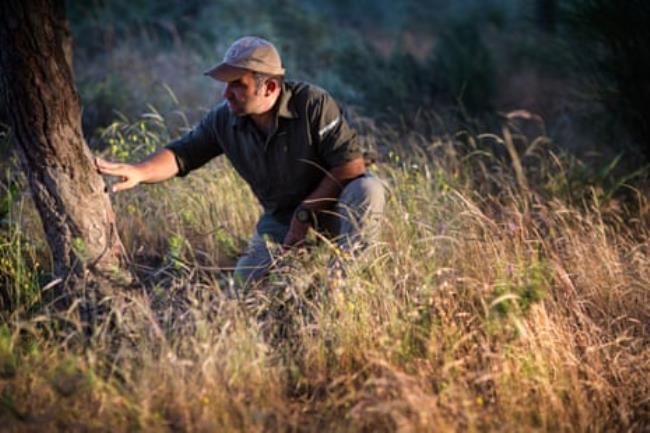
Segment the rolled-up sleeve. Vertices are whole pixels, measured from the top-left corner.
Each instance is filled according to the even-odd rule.
[[[206,115],[198,125],[181,137],[165,147],[174,153],[179,170],[177,176],[183,177],[191,171],[201,167],[213,158],[222,154],[223,150],[217,129],[216,116],[215,109]]]
[[[316,105],[313,120],[317,129],[317,138],[319,145],[318,147],[320,156],[328,166],[328,169],[335,167],[360,157],[362,157],[362,151],[355,132],[347,123],[339,106],[329,94],[324,91]]]

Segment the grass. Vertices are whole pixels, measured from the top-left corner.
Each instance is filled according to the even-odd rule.
[[[251,193],[226,162],[217,160],[186,178],[114,196],[121,233],[142,283],[107,300],[107,312],[90,337],[85,337],[75,308],[59,314],[38,305],[38,299],[19,297],[21,304],[3,313],[0,328],[0,422],[5,431],[325,431],[338,432],[551,431],[555,432],[644,431],[650,422],[650,302],[649,209],[646,196],[632,189],[626,202],[611,191],[575,181],[576,161],[556,152],[545,137],[532,141],[505,128],[502,135],[423,137],[415,133],[373,130],[367,141],[393,140],[393,151],[374,167],[390,187],[381,240],[349,266],[346,280],[329,278],[326,263],[336,251],[327,245],[284,258],[265,288],[236,299],[230,295],[229,270],[254,226],[259,209]],[[151,116],[134,123],[118,122],[105,138],[118,138],[107,151],[118,157],[131,158],[140,144],[158,146],[167,139],[161,120]],[[11,206],[18,225],[2,230],[3,241],[37,217],[29,206]],[[0,253],[15,265],[26,257],[26,250],[3,242]],[[14,270],[14,278],[24,278],[26,270]],[[48,281],[31,282],[33,291]],[[33,229],[31,243],[40,240]]]

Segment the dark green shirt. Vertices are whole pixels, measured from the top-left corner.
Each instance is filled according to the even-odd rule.
[[[288,224],[295,209],[316,187],[328,170],[362,155],[356,135],[344,119],[340,108],[327,92],[316,86],[299,82],[285,82],[282,87],[281,94],[275,109],[275,125],[268,137],[264,137],[248,116],[239,117],[232,114],[225,101],[209,112],[194,129],[166,147],[175,153],[180,177],[203,165],[218,155],[225,154],[236,170],[249,185],[263,207],[265,214],[280,223]]]

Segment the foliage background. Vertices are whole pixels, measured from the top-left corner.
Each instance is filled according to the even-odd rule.
[[[176,108],[188,113],[190,124],[218,99],[219,87],[201,74],[219,60],[231,42],[244,34],[256,34],[274,41],[280,50],[291,79],[306,79],[331,91],[338,99],[359,114],[394,124],[411,120],[417,111],[433,112],[453,121],[483,129],[495,127],[495,114],[523,108],[543,117],[549,135],[570,150],[616,154],[624,150],[633,159],[647,150],[647,112],[649,56],[642,43],[647,39],[648,4],[640,0],[619,5],[607,0],[536,1],[498,0],[430,0],[327,2],[286,0],[201,2],[164,0],[160,1],[70,1],[69,10],[76,43],[76,72],[85,110],[84,119],[88,136],[113,121],[115,109],[131,117],[141,114],[149,103],[169,117]]]

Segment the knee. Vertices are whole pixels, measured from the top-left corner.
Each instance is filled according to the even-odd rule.
[[[270,260],[240,260],[237,264],[233,276],[235,286],[237,290],[246,290],[252,286],[262,281],[267,275],[273,262]]]
[[[350,182],[343,190],[340,200],[343,202],[352,204],[353,203],[365,204],[373,210],[381,212],[383,209],[385,201],[385,187],[382,181],[376,177],[366,175]]]
[[[260,234],[256,233],[251,240],[245,254],[238,260],[234,273],[235,283],[239,286],[245,286],[260,280],[266,275],[273,262],[271,254],[266,244],[266,242]]]
[[[258,266],[253,269],[245,267],[239,266],[235,271],[233,275],[235,286],[239,290],[248,288],[249,286],[261,281],[267,274],[268,270],[268,266]]]

